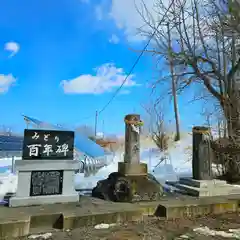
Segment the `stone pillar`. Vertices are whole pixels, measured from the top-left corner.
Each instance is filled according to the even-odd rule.
[[[133,123],[140,123],[140,115],[134,114],[130,114],[125,116],[125,149],[124,162],[127,163],[139,164],[140,162],[140,126]]]
[[[210,139],[210,128],[201,126],[194,126],[192,130],[193,140],[192,149],[193,147],[192,158],[192,171],[193,179],[198,180],[211,180],[212,178],[212,168],[211,170],[212,164],[211,154]]]
[[[119,172],[125,175],[146,175],[147,173],[147,165],[142,163],[140,163],[140,130],[142,123],[140,119],[140,115],[136,114],[128,114],[130,115],[126,115],[124,119],[125,123],[125,147],[124,162],[119,162],[118,167],[118,172]]]

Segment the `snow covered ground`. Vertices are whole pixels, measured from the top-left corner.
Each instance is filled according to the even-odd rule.
[[[141,162],[147,163],[149,172],[153,174],[160,182],[164,182],[167,180],[177,180],[181,176],[191,176],[192,172],[191,157],[191,152],[189,149],[192,143],[192,137],[193,136],[189,135],[179,142],[171,144],[168,154],[164,154],[159,152],[155,145],[152,144],[152,148],[146,148],[142,147],[140,154]],[[86,188],[92,188],[96,185],[97,181],[104,179],[112,172],[116,172],[118,168],[118,162],[123,160],[123,152],[117,152],[113,162],[107,166],[100,169],[96,175],[88,178],[84,178],[82,174],[76,174],[75,180],[75,184],[77,189]],[[166,160],[159,164],[160,161],[163,156],[166,156]]]
[[[167,180],[177,180],[179,176],[191,176],[191,165],[189,148],[191,145],[192,139],[190,135],[179,142],[172,144],[167,154],[160,153],[154,145],[152,145],[152,148],[146,148],[142,147],[141,154],[141,161],[148,164],[149,172],[153,174],[156,178],[162,182],[164,182]],[[123,160],[123,152],[118,152],[114,158],[114,161],[107,166],[102,168],[98,171],[96,175],[85,178],[84,174],[78,173],[75,177],[75,183],[76,189],[91,188],[97,185],[97,181],[105,178],[112,172],[117,171],[118,162]],[[0,201],[2,200],[4,195],[8,192],[15,192],[17,187],[17,175],[11,173],[11,167],[12,159],[0,159]],[[166,155],[166,159],[159,165],[160,159]]]

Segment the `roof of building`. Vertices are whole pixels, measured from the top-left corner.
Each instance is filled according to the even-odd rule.
[[[8,136],[0,135],[0,151],[22,151],[23,137],[19,136]]]

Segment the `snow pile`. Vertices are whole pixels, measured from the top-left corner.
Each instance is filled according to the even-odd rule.
[[[171,181],[178,181],[179,177],[188,176],[192,176],[192,163],[191,159],[192,155],[192,137],[190,134],[186,134],[181,140],[177,142],[171,141],[169,144],[169,149],[164,152],[160,152],[156,147],[149,148],[142,151],[141,156],[141,161],[147,163],[149,172],[153,174],[160,182],[164,183],[166,180]]]
[[[21,160],[21,157],[14,157],[14,159],[10,158],[1,158],[0,161],[0,174],[8,172],[11,172],[12,168],[12,163],[14,163],[16,159],[17,160]]]
[[[206,225],[205,227],[201,227],[193,229],[193,231],[202,235],[208,236],[219,237],[235,239],[240,239],[240,229],[229,229],[229,231],[227,232],[223,231],[213,230],[209,229]]]
[[[117,225],[118,224],[112,223],[113,224],[100,223],[102,224],[95,225],[94,228],[99,230],[100,229],[110,229],[108,228],[113,227]]]
[[[100,180],[102,180],[108,177],[108,175],[112,172],[116,172],[118,169],[118,163],[119,161],[123,161],[123,154],[121,153],[117,153],[114,157],[113,161],[108,165],[100,169],[95,176],[87,177],[89,178],[84,178],[84,174],[76,174],[75,177],[75,185],[76,189],[90,189],[96,186],[97,182]]]
[[[10,173],[3,173],[5,174],[0,174],[0,201],[2,201],[7,193],[15,193],[17,188],[17,175]]]
[[[52,233],[45,233],[43,234],[31,235],[27,238],[30,239],[43,239],[47,240],[48,239],[52,239]]]

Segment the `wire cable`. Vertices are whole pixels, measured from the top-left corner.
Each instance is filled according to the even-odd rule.
[[[164,14],[164,15],[151,35],[145,46],[142,50],[141,52],[134,63],[129,72],[125,78],[122,83],[104,107],[99,111],[98,110],[98,114],[101,114],[111,103],[120,91],[128,79],[129,77],[132,73],[139,61],[143,55],[143,54],[146,50],[150,43],[152,39],[156,33],[159,27],[163,22],[164,21],[166,16],[170,9],[173,4],[174,0],[173,0],[169,6],[167,10]]]

